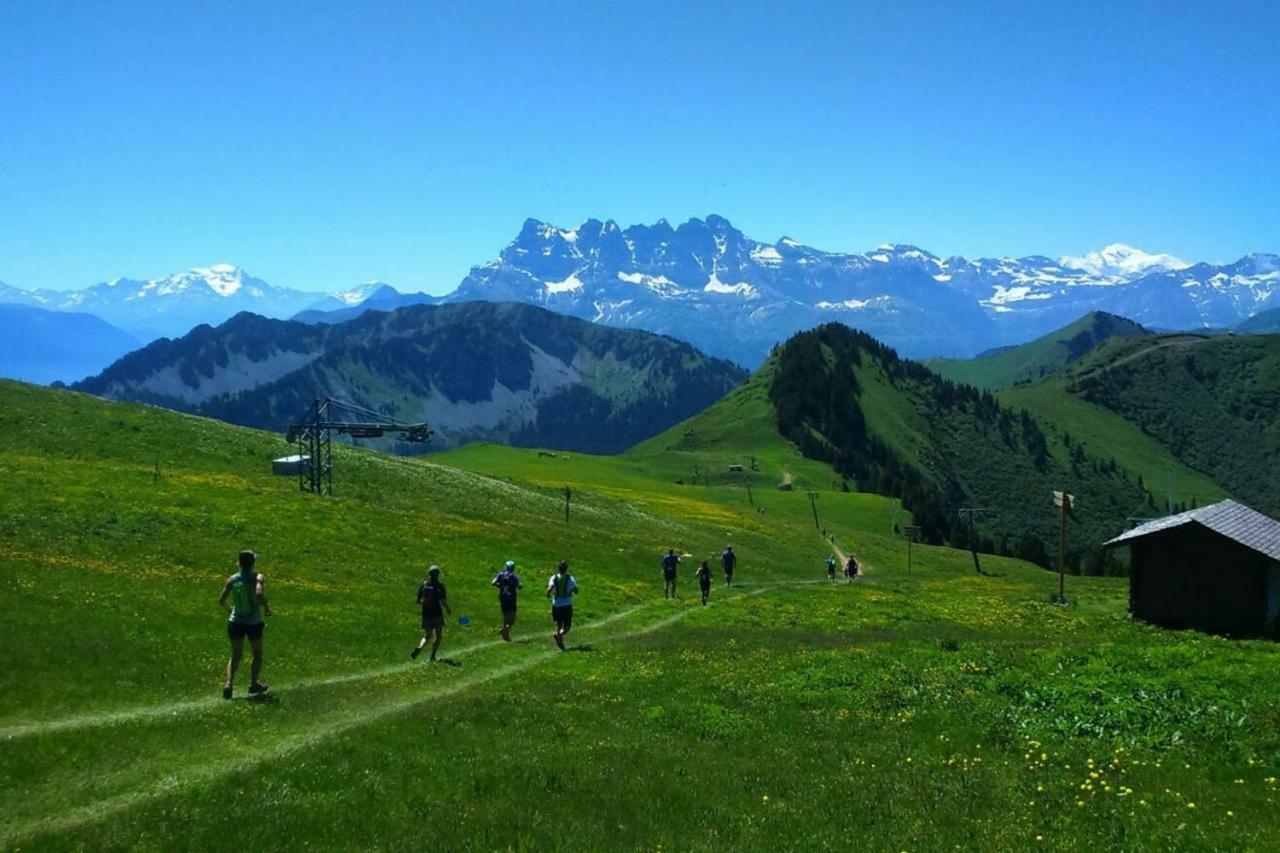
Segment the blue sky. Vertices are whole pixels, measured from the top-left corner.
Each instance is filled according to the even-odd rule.
[[[1270,3],[829,3],[139,3],[0,1],[0,281],[23,287],[78,287],[119,275],[143,278],[227,260],[277,284],[324,290],[382,278],[404,289],[450,290],[471,266],[493,258],[529,216],[568,226],[592,216],[627,224],[721,213],[757,240],[789,236],[827,250],[864,250],[884,241],[914,243],[942,255],[1076,254],[1117,240],[1195,260],[1226,261],[1250,251],[1280,251],[1280,12]]]

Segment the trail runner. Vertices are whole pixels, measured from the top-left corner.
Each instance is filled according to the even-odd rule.
[[[503,640],[510,642],[511,638],[510,632],[516,620],[517,608],[517,595],[522,586],[519,576],[515,573],[516,565],[515,561],[507,560],[504,569],[495,576],[491,585],[498,589],[499,604],[502,614],[502,627],[499,632]]]
[[[579,592],[576,580],[569,572],[569,564],[562,559],[558,565],[556,573],[549,579],[546,594],[552,601],[551,616],[557,627],[552,639],[563,652],[565,648],[564,637],[571,630],[573,614],[573,597]]]
[[[422,609],[422,637],[410,655],[411,659],[416,659],[424,648],[429,638],[433,640],[429,661],[435,661],[442,638],[445,612],[453,615],[447,601],[447,591],[445,585],[440,581],[441,569],[438,565],[433,565],[429,568],[427,577],[420,586],[417,593],[417,601]]]
[[[234,679],[242,657],[244,638],[249,638],[252,654],[250,694],[257,695],[267,692],[268,687],[260,681],[263,658],[263,645],[264,617],[272,614],[265,592],[265,576],[255,571],[256,555],[252,550],[243,550],[238,554],[239,572],[227,578],[218,601],[218,605],[229,612],[227,631],[231,647],[231,655],[227,665],[225,685],[222,692],[224,699],[232,699]]]

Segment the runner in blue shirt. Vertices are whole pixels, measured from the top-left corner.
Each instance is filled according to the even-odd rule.
[[[680,561],[680,557],[675,553],[674,549],[669,549],[660,561],[664,582],[664,598],[674,598],[678,597],[676,592],[677,572]]]
[[[516,620],[517,606],[517,593],[522,587],[521,580],[515,572],[516,565],[514,561],[508,560],[505,564],[503,571],[496,574],[491,585],[498,589],[499,602],[503,621],[500,635],[504,641],[511,641],[510,631]]]

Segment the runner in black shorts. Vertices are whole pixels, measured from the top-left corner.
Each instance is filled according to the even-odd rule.
[[[218,601],[219,605],[230,612],[226,630],[231,646],[231,654],[226,670],[226,678],[222,694],[225,699],[232,699],[234,678],[242,657],[244,638],[249,638],[252,654],[250,694],[264,694],[268,688],[259,681],[263,662],[263,642],[264,616],[270,616],[272,612],[265,594],[265,576],[255,571],[256,555],[252,550],[243,550],[238,557],[240,571],[227,579]]]
[[[514,561],[508,560],[505,564],[503,571],[496,574],[490,585],[499,590],[499,601],[503,623],[499,633],[503,640],[511,641],[510,631],[516,620],[517,610],[517,595],[522,586],[520,579],[515,572],[516,565]]]
[[[726,587],[731,585],[736,564],[736,558],[731,545],[726,547],[721,556],[721,563],[724,574]]]
[[[573,597],[579,592],[576,580],[569,572],[569,564],[563,560],[558,563],[557,572],[549,579],[546,595],[552,602],[551,616],[557,627],[552,638],[561,651],[565,649],[563,637],[571,630],[573,613]]]
[[[706,606],[708,602],[711,586],[711,571],[707,560],[702,560],[696,572],[700,588],[702,605]]]
[[[441,567],[434,565],[429,568],[427,579],[418,588],[417,599],[422,609],[422,637],[415,648],[411,651],[411,658],[416,659],[426,644],[429,637],[434,638],[429,660],[435,662],[438,649],[441,643],[445,612],[451,613],[447,600],[446,586],[440,581]]]
[[[669,549],[667,554],[663,556],[660,563],[664,581],[664,598],[677,598],[676,586],[678,569],[680,559],[673,549]]]

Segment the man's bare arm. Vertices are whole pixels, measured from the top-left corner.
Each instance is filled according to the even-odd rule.
[[[218,600],[219,607],[228,612],[230,608],[228,607],[226,602],[230,592],[232,583],[234,576],[230,576],[224,584],[224,587]]]

